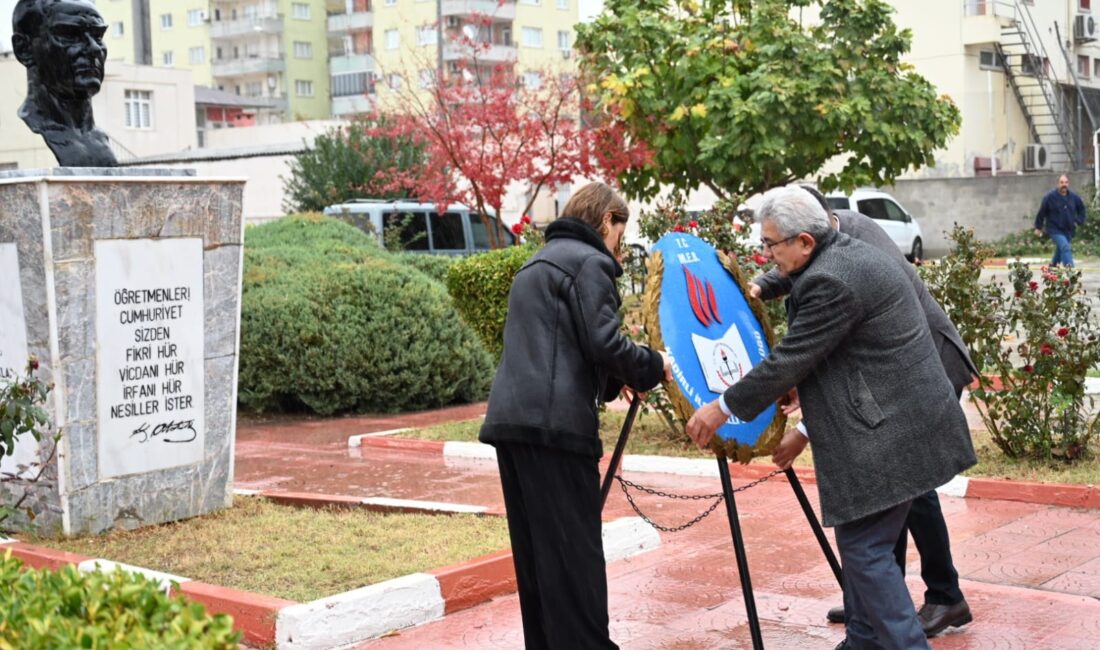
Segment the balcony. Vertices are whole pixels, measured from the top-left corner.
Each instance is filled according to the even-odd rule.
[[[334,116],[347,116],[362,113],[368,113],[372,111],[374,107],[374,100],[371,96],[364,94],[339,97],[333,97],[331,109]]]
[[[221,39],[234,38],[259,34],[281,34],[284,28],[282,17],[272,16],[223,21],[216,21],[211,24],[211,38],[215,40]]]
[[[514,21],[516,14],[516,4],[515,0],[500,2],[493,0],[442,0],[442,10],[443,17],[452,16],[465,16],[480,15],[500,20]]]
[[[350,54],[352,55],[335,56],[330,59],[330,74],[334,75],[358,72],[372,72],[375,68],[375,62],[372,56],[368,54]]]
[[[1009,24],[1015,19],[1015,10],[1014,3],[1003,0],[964,0],[964,18],[962,22],[961,36],[963,45],[974,45],[1001,42],[1002,26]]]
[[[469,60],[476,58],[479,62],[491,64],[514,63],[517,59],[517,48],[513,45],[483,44],[476,50],[466,45],[458,43],[447,43],[444,45],[443,58],[446,61]]]
[[[357,32],[368,30],[373,27],[373,12],[355,12],[350,13],[331,15],[328,18],[328,22],[327,27],[329,36],[338,37]]]
[[[213,62],[212,73],[214,77],[228,77],[281,72],[285,71],[286,65],[283,55],[268,54],[248,58],[230,59],[217,59]]]

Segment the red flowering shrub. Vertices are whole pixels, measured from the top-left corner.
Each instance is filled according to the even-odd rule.
[[[984,373],[972,394],[981,416],[995,443],[1010,457],[1060,458],[1067,461],[1084,457],[1097,423],[1092,398],[1085,394],[1084,382],[1088,371],[1100,364],[1100,344],[1097,340],[1098,324],[1092,313],[1079,271],[1063,268],[1041,269],[1038,282],[1027,264],[1016,262],[1010,265],[1009,286],[996,282],[979,283],[982,262],[992,250],[974,239],[973,231],[956,227],[950,238],[956,243],[955,251],[937,264],[921,268],[929,287],[960,331],[976,364]],[[1000,377],[1004,389],[994,390],[992,376]]]

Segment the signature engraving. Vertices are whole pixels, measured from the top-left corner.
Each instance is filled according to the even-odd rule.
[[[157,424],[150,431],[150,424],[146,422],[132,432],[130,438],[140,437],[137,443],[142,444],[162,436],[162,442],[169,443],[186,443],[194,441],[197,437],[197,432],[194,427],[194,420],[187,420],[183,421],[170,421]],[[190,432],[190,437],[186,437],[186,432]]]

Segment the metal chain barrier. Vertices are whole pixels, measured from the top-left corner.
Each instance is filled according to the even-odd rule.
[[[615,476],[628,502],[636,514],[647,523],[662,532],[674,533],[688,529],[701,521],[711,514],[724,500],[723,493],[699,495],[678,495],[650,488],[637,484],[625,479],[619,474]],[[630,488],[655,496],[677,500],[697,501],[714,499],[714,502],[703,512],[683,525],[672,527],[668,527],[657,524],[640,510],[628,488]],[[745,491],[763,483],[775,476],[785,471],[781,469],[777,469],[762,477],[743,486],[733,489],[734,493]]]

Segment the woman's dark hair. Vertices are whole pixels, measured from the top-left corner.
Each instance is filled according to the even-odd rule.
[[[562,212],[562,216],[580,219],[603,234],[603,223],[604,215],[610,212],[612,223],[626,223],[630,217],[626,202],[609,186],[601,182],[592,182],[573,193]]]

